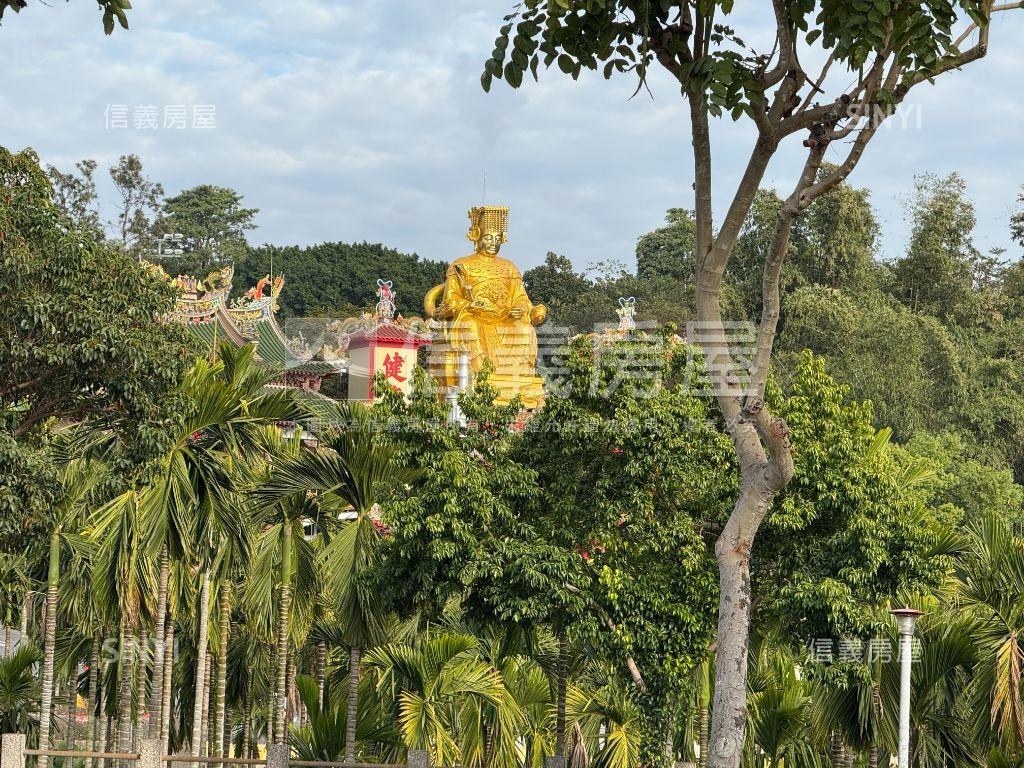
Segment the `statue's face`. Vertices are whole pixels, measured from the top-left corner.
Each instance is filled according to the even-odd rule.
[[[485,231],[478,243],[478,250],[495,256],[499,252],[501,245],[502,237],[500,232],[492,231]]]

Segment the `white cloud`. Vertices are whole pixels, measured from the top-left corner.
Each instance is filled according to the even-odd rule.
[[[501,82],[487,95],[479,87],[479,70],[511,0],[447,0],[442,4],[401,0],[317,0],[193,3],[177,0],[138,3],[130,15],[132,29],[104,38],[95,5],[87,0],[49,6],[38,3],[3,24],[6,86],[0,94],[8,147],[34,146],[45,161],[67,167],[85,156],[107,165],[123,153],[138,152],[149,172],[171,192],[200,183],[230,184],[261,210],[253,240],[287,244],[337,239],[378,241],[433,258],[449,259],[464,252],[465,209],[480,200],[486,169],[488,200],[512,206],[509,256],[525,266],[537,264],[548,250],[561,251],[582,266],[596,260],[630,259],[637,236],[659,224],[667,207],[692,205],[692,178],[687,113],[670,79],[652,74],[653,99],[644,91],[630,99],[635,82],[587,73],[576,83],[552,71],[514,93]],[[916,95],[923,126],[884,132],[870,149],[852,181],[872,188],[884,225],[886,253],[894,256],[903,246],[905,230],[899,199],[911,190],[915,173],[961,170],[979,206],[979,244],[1008,245],[1006,218],[1023,178],[1020,94],[1011,87],[1024,62],[1017,40],[1024,38],[1024,14],[997,23],[990,57]],[[109,104],[216,104],[218,126],[212,130],[111,131],[104,127],[104,109]],[[716,190],[723,196],[736,181],[752,145],[750,126],[723,121],[715,126]],[[797,138],[772,165],[766,183],[790,189],[801,149]],[[770,30],[754,15],[737,15],[733,23],[754,46],[764,45]]]

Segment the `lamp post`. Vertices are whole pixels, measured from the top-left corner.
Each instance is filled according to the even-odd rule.
[[[458,403],[458,394],[468,389],[470,385],[470,372],[469,359],[467,353],[460,353],[458,357],[458,366],[457,371],[458,383],[457,387],[450,387],[447,394],[450,411],[448,418],[449,423],[465,426],[467,422],[466,417]]]
[[[916,622],[924,612],[906,607],[890,611],[897,618],[900,641],[900,686],[898,768],[910,768],[910,720],[912,645]]]

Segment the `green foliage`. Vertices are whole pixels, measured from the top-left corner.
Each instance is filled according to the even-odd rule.
[[[1014,213],[1011,219],[1011,233],[1014,240],[1022,247],[1024,247],[1024,209]],[[1018,197],[1018,204],[1024,204],[1024,190]]]
[[[907,450],[914,455],[928,459],[936,465],[938,473],[931,485],[935,503],[949,507],[944,516],[948,527],[955,528],[973,524],[987,515],[995,515],[1013,525],[1019,525],[1024,507],[1024,488],[1014,482],[1013,473],[1009,468],[989,465],[974,458],[972,448],[962,436],[947,432],[934,435],[922,432],[915,435],[906,445]]]
[[[636,246],[637,268],[637,278],[642,279],[660,276],[688,283],[693,281],[695,273],[696,230],[693,212],[683,209],[673,208],[666,211],[666,225],[640,237]]]
[[[852,294],[859,294],[874,284],[878,268],[874,261],[879,229],[870,201],[870,191],[843,183],[838,185],[828,194],[815,201],[800,221],[794,242],[800,244],[792,256],[792,265],[807,283],[835,288],[840,287]],[[824,178],[836,171],[836,165],[824,164],[819,172],[819,178]]]
[[[897,295],[909,306],[944,319],[971,320],[976,313],[974,292],[980,256],[972,241],[971,234],[976,222],[974,206],[966,197],[966,183],[955,173],[943,179],[930,175],[918,178],[917,195],[909,210],[912,226],[911,240],[907,255],[894,264]]]
[[[288,286],[281,298],[281,311],[284,316],[299,317],[321,315],[347,317],[371,310],[376,302],[376,280],[380,278],[392,280],[398,293],[397,304],[400,313],[409,316],[422,314],[422,298],[434,286],[443,282],[446,268],[444,263],[425,260],[378,245],[365,243],[326,243],[306,247],[290,246],[284,247],[267,245],[252,249],[236,267],[235,285],[240,289],[253,285],[273,268],[275,274],[285,274]]]
[[[41,428],[48,419],[97,417],[112,422],[121,417],[139,423],[161,414],[161,402],[181,378],[187,359],[182,334],[159,319],[173,308],[174,292],[149,267],[96,241],[91,233],[72,227],[53,203],[51,188],[31,151],[15,155],[0,151],[0,251],[7,309],[0,324],[3,341],[1,391],[5,427],[17,437]]]
[[[556,63],[561,72],[577,80],[583,68],[602,72],[607,80],[614,72],[632,73],[643,81],[649,68],[662,54],[680,59],[671,65],[685,92],[703,95],[712,114],[751,115],[766,99],[758,77],[769,64],[770,56],[753,50],[724,22],[734,10],[734,0],[717,0],[696,5],[670,0],[527,0],[505,17],[490,58],[486,61],[480,82],[486,92],[496,76],[518,89],[528,69],[535,79],[540,62],[547,68]],[[953,25],[964,15],[983,24],[983,0],[928,0],[919,7],[880,0],[851,3],[838,0],[802,0],[787,5],[791,32],[802,33],[807,44],[829,51],[837,63],[854,72],[864,67],[872,53],[890,48],[903,73],[900,84],[910,82],[918,73],[929,76],[954,59],[958,51],[951,36]]]
[[[808,349],[819,355],[827,355],[837,376],[850,385],[853,397],[872,401],[878,425],[890,426],[899,439],[906,439],[920,430],[943,430],[964,400],[968,386],[962,355],[948,328],[935,318],[913,312],[883,295],[875,294],[853,297],[842,291],[818,287],[807,287],[796,290],[784,299],[785,325],[779,341],[780,370],[794,370],[801,350]]]
[[[140,259],[150,257],[157,249],[154,222],[159,213],[164,191],[162,185],[152,181],[144,175],[141,159],[135,153],[121,156],[116,164],[109,169],[110,176],[120,198],[117,203],[117,216],[113,224],[115,229],[114,240],[119,242],[122,249]]]
[[[564,386],[527,425],[519,456],[537,469],[543,500],[541,507],[545,539],[579,555],[589,582],[584,593],[616,626],[600,643],[612,643],[636,658],[648,685],[664,696],[674,689],[702,655],[710,641],[716,594],[715,566],[701,531],[703,524],[725,519],[736,487],[728,440],[717,428],[707,401],[689,395],[683,370],[688,353],[682,348],[671,349],[659,341],[628,340],[595,347],[589,339],[577,339],[562,357],[566,369]],[[640,381],[628,375],[638,371]]]
[[[804,353],[786,399],[777,403],[778,411],[788,422],[796,449],[794,478],[767,518],[754,556],[755,590],[764,597],[763,609],[795,637],[865,636],[874,624],[873,609],[891,597],[933,587],[941,580],[949,561],[935,555],[943,535],[928,504],[927,483],[933,474],[916,458],[890,444],[888,431],[877,432],[872,424],[870,404],[847,402],[848,390],[826,374],[824,361]]]
[[[96,0],[102,12],[102,21],[105,34],[110,35],[115,27],[115,22],[123,28],[128,30],[128,22],[126,12],[132,8],[130,0]],[[1,21],[5,12],[9,7],[17,14],[28,5],[27,0],[0,0],[0,19]]]
[[[97,161],[88,159],[76,163],[74,172],[63,172],[51,165],[47,165],[47,173],[53,186],[54,201],[69,219],[84,227],[100,232],[102,228],[97,205],[98,197],[94,175],[97,165]]]
[[[70,420],[87,421],[99,428],[113,429],[125,472],[160,452],[165,444],[165,429],[174,421],[179,403],[174,393],[191,357],[182,331],[160,320],[174,306],[174,293],[152,269],[118,249],[102,243],[91,223],[69,219],[54,202],[51,185],[31,150],[14,155],[0,149],[0,255],[6,310],[0,320],[0,456],[0,475],[4,480],[0,496],[0,534],[6,547],[18,533],[32,540],[49,514],[48,503],[55,497],[56,470],[44,450],[52,425]]]
[[[520,437],[508,429],[517,417],[517,408],[492,406],[495,391],[480,380],[473,395],[464,397],[463,407],[476,426],[465,432],[447,421],[447,408],[440,402],[421,369],[417,369],[412,397],[387,396],[381,407],[382,429],[396,440],[407,463],[420,470],[419,480],[387,505],[384,519],[394,532],[381,551],[385,567],[378,578],[379,586],[404,613],[417,608],[429,615],[440,615],[447,609],[460,606],[471,619],[527,625],[579,617],[583,610],[579,593],[585,580],[578,554],[549,540],[535,518],[540,500],[536,470],[516,459],[513,450]]]
[[[208,184],[203,184],[183,191],[164,202],[160,227],[162,232],[182,235],[180,246],[185,252],[187,262],[196,264],[193,274],[203,274],[214,264],[233,261],[242,257],[247,247],[244,232],[256,228],[253,219],[259,210],[242,208],[242,196],[232,189]]]
[[[297,675],[295,682],[300,699],[308,717],[308,724],[290,731],[290,742],[298,759],[312,761],[338,761],[344,758],[347,711],[347,701],[333,695],[333,690],[327,690],[322,708],[316,681],[305,675]],[[379,696],[374,695],[372,678],[368,677],[361,681],[357,721],[357,742],[375,748],[377,757],[386,762],[395,761],[404,745],[391,713]],[[340,688],[347,690],[347,680],[342,680]],[[360,752],[364,758],[369,751],[365,748]]]
[[[0,733],[6,734],[19,733],[33,735],[38,727],[38,712],[41,689],[40,682],[33,674],[33,667],[42,662],[42,653],[35,646],[23,644],[11,654],[0,660]]]

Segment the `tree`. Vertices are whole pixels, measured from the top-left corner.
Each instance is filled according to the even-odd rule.
[[[296,493],[301,499],[310,493],[337,499],[356,514],[326,545],[323,555],[327,590],[337,602],[342,623],[342,635],[350,649],[348,710],[346,724],[345,761],[354,762],[357,725],[358,691],[362,649],[381,639],[383,612],[376,594],[364,582],[365,574],[378,558],[381,538],[378,497],[416,479],[417,473],[403,464],[398,447],[380,441],[367,408],[355,402],[336,411],[337,422],[347,426],[322,436],[325,453],[308,453],[282,466],[257,493],[258,498],[274,501]]]
[[[717,542],[721,595],[710,768],[734,768],[739,765],[746,724],[746,681],[750,620],[750,554],[758,529],[774,499],[793,477],[793,457],[786,424],[766,407],[764,394],[780,310],[779,281],[795,219],[815,201],[845,180],[861,158],[870,140],[915,87],[981,58],[988,52],[990,0],[930,0],[924,8],[879,0],[878,5],[828,2],[772,3],[777,26],[771,54],[753,53],[725,21],[733,8],[732,0],[707,3],[563,0],[531,0],[508,15],[480,80],[487,91],[496,76],[518,88],[528,68],[536,75],[540,58],[576,78],[583,68],[634,73],[642,89],[648,67],[657,63],[676,79],[689,106],[695,171],[696,269],[697,320],[711,341],[703,346],[719,404],[743,475],[736,505]],[[734,375],[747,365],[738,361],[722,320],[722,282],[736,241],[770,161],[787,137],[804,135],[805,158],[792,192],[779,209],[770,250],[764,263],[760,324],[748,377]],[[711,118],[727,112],[735,119],[749,117],[758,133],[749,160],[716,233],[713,222]],[[821,51],[825,63],[819,76],[808,76],[799,64],[808,58],[797,53],[798,38]],[[834,171],[822,179],[820,172],[829,144],[853,136]],[[979,37],[972,47],[960,48],[975,29]],[[829,81],[831,69],[847,70]]]
[[[156,250],[156,233],[154,227],[164,193],[163,187],[144,176],[141,160],[136,154],[122,155],[117,164],[110,168],[110,176],[120,196],[117,218],[114,223],[116,238],[124,251],[140,259],[151,257]]]
[[[38,649],[30,645],[22,645],[10,656],[0,660],[0,733],[23,733],[32,734],[38,727],[37,717],[40,695],[40,686],[38,680],[33,673],[33,667],[42,661],[42,655]]]
[[[105,34],[110,35],[115,27],[115,20],[123,29],[128,29],[128,24],[126,11],[131,9],[130,0],[97,0],[98,5],[103,12],[102,21]],[[24,8],[28,6],[27,0],[0,0],[0,20],[2,20],[5,11],[9,8],[18,13]]]
[[[78,173],[71,172],[65,173],[51,165],[47,165],[47,173],[53,186],[54,194],[54,201],[72,221],[85,228],[99,233],[102,229],[99,212],[96,205],[98,196],[94,176],[97,165],[95,160],[87,159],[76,163],[75,168]]]
[[[1013,214],[1011,221],[1011,235],[1015,241],[1024,248],[1024,209]],[[1018,197],[1018,203],[1024,204],[1024,190]]]
[[[1024,548],[1020,539],[1014,536],[1007,521],[997,514],[987,513],[969,525],[965,553],[956,567],[956,589],[970,615],[977,619],[975,630],[979,665],[972,684],[972,726],[979,743],[998,747],[1005,753],[1018,758],[1024,753],[1024,694],[1019,665],[1024,654],[1020,635],[1024,632],[1024,617],[1018,607],[1024,593]]]
[[[0,227],[6,234],[0,246],[7,309],[0,320],[3,342],[0,355],[0,396],[8,432],[19,439],[42,428],[48,420],[98,418],[109,424],[125,419],[137,425],[164,413],[161,406],[180,380],[190,357],[182,331],[159,320],[174,308],[174,290],[149,268],[98,242],[93,233],[69,226],[52,199],[51,187],[30,151],[15,155],[0,149]]]
[[[637,263],[637,277],[642,279],[657,276],[668,277],[688,284],[692,283],[694,276],[694,259],[696,240],[696,233],[693,212],[685,209],[673,208],[666,212],[666,225],[639,238],[636,249]]]
[[[248,209],[241,206],[242,196],[232,189],[208,184],[203,184],[183,191],[165,201],[162,211],[163,219],[161,226],[164,232],[182,235],[181,246],[197,265],[196,273],[202,273],[212,265],[231,261],[240,257],[247,247],[244,232],[256,228],[252,218],[258,213],[258,209]]]
[[[300,411],[290,390],[266,387],[273,375],[255,363],[252,345],[236,350],[225,343],[216,364],[201,360],[193,364],[181,387],[186,404],[184,418],[169,431],[168,448],[149,469],[148,482],[141,492],[141,508],[145,524],[145,545],[151,557],[161,556],[164,550],[188,563],[199,575],[197,660],[191,747],[196,756],[203,727],[202,701],[208,693],[204,661],[207,650],[213,571],[228,549],[244,561],[250,539],[243,512],[232,492],[237,484],[237,464],[263,444],[262,435],[266,426],[300,417]],[[167,605],[167,596],[158,596],[158,602]],[[167,589],[162,579],[159,587]]]
[[[466,758],[467,739],[462,736],[477,703],[485,703],[498,709],[505,728],[514,732],[516,713],[511,704],[500,675],[492,665],[480,658],[480,644],[474,636],[446,632],[422,638],[415,646],[389,644],[376,648],[367,655],[366,665],[383,676],[380,685],[400,687],[398,721],[405,744],[410,749],[429,750],[434,765],[473,765]]]
[[[955,173],[943,179],[928,174],[917,179],[917,196],[909,208],[913,226],[910,245],[906,256],[895,263],[894,270],[900,299],[909,306],[945,319],[952,318],[954,312],[964,313],[970,306],[975,284],[975,269],[981,257],[971,240],[976,221],[973,204],[966,198],[966,183]]]
[[[593,289],[593,283],[585,276],[576,272],[571,261],[564,256],[550,252],[546,255],[544,264],[527,270],[523,275],[525,288],[534,301],[545,304],[554,321],[564,325],[569,322],[568,315],[586,293]]]
[[[841,286],[850,293],[859,293],[872,286],[877,269],[874,260],[879,228],[870,200],[869,191],[842,182],[808,208],[806,220],[802,226],[801,246],[793,253],[793,265],[808,283],[836,288]],[[819,172],[819,178],[826,178],[835,171],[835,166],[824,163]]]
[[[949,327],[934,317],[912,311],[903,304],[880,292],[851,296],[844,291],[816,286],[807,286],[793,291],[785,300],[786,323],[778,342],[783,377],[788,378],[805,349],[829,358],[830,371],[850,386],[853,397],[873,402],[877,427],[890,426],[899,440],[906,440],[922,430],[940,431],[957,418],[971,383],[965,368],[965,354],[957,344]]]

